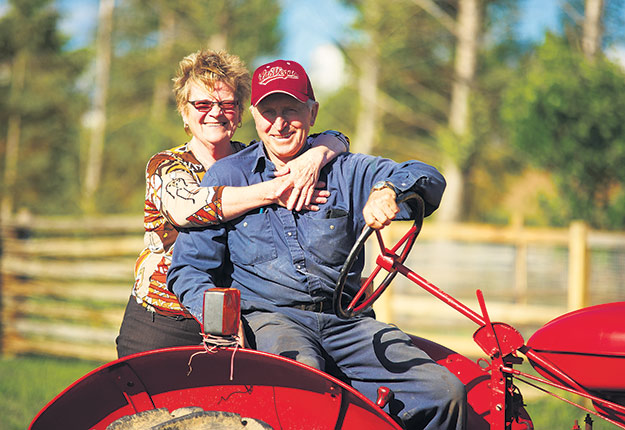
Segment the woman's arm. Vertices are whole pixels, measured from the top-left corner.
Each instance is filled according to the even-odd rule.
[[[288,192],[290,188],[288,176],[284,176],[268,181],[244,187],[234,187],[230,186],[224,187],[221,196],[222,216],[222,220],[227,220],[235,218],[253,209],[272,204],[278,204],[287,208],[287,202],[292,194]],[[310,203],[303,206],[304,209],[315,211],[319,210],[318,204],[326,203],[329,192],[325,190],[314,189]],[[286,187],[287,191],[281,192]],[[321,187],[326,184],[320,183]]]
[[[287,168],[277,173],[278,177],[269,181],[245,187],[201,187],[184,165],[171,158],[155,156],[148,164],[146,175],[147,187],[146,197],[166,219],[176,227],[186,228],[217,224],[237,217],[253,209],[276,203],[291,209],[318,210],[317,204],[324,204],[329,192],[316,189],[320,169],[332,159],[349,149],[349,140],[339,132],[329,131],[315,136],[310,149],[296,159],[287,164]]]
[[[275,203],[279,204],[291,210],[318,210],[317,204],[322,204],[326,202],[330,192],[316,189],[317,185],[326,186],[322,183],[318,185],[319,172],[326,164],[340,154],[349,150],[349,139],[341,133],[331,130],[310,137],[311,148],[291,162],[287,163],[286,168],[276,172],[277,178],[272,180],[246,187],[225,187],[222,196],[223,219],[228,220],[241,215],[253,209]]]
[[[288,192],[287,201],[282,205],[289,209],[299,211],[311,204],[321,169],[330,161],[337,157],[341,153],[349,151],[349,139],[341,133],[333,130],[328,130],[322,133],[310,137],[311,148],[287,164],[285,168],[275,173],[279,176],[288,174],[288,179],[277,192],[282,195]]]

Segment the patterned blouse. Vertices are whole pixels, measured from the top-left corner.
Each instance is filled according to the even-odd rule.
[[[157,313],[174,317],[192,317],[180,304],[176,296],[167,289],[166,282],[167,271],[170,266],[174,243],[178,234],[177,228],[198,227],[221,222],[221,194],[223,187],[199,187],[205,172],[203,165],[196,158],[189,148],[188,143],[174,148],[157,153],[148,161],[146,169],[146,193],[144,209],[144,248],[135,264],[135,280],[132,292],[138,302],[148,309]],[[245,147],[241,142],[231,142],[233,151],[237,152]]]

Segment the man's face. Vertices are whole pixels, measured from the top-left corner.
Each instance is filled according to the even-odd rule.
[[[281,166],[297,156],[306,142],[310,128],[314,124],[319,104],[315,103],[311,107],[286,94],[276,93],[266,97],[256,106],[251,109],[258,135],[263,142],[270,158],[277,166]]]

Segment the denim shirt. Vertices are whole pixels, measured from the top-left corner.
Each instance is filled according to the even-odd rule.
[[[399,163],[387,159],[361,154],[343,153],[323,168],[319,180],[326,182],[330,194],[327,203],[320,205],[320,211],[290,211],[276,204],[257,209],[226,223],[201,229],[182,230],[177,238],[167,279],[168,287],[178,296],[180,302],[201,322],[203,294],[206,289],[214,287],[234,287],[241,291],[241,306],[243,311],[259,310],[276,311],[279,307],[313,303],[331,298],[337,278],[349,252],[365,224],[362,212],[374,183],[387,179],[400,191],[416,190],[425,200],[427,216],[439,206],[445,186],[445,180],[435,168],[418,161]],[[235,186],[246,186],[273,178],[276,168],[266,155],[263,144],[257,142],[240,152],[216,162],[203,177],[202,186],[226,185]],[[358,258],[346,283],[345,291],[352,294],[357,291],[364,258]],[[411,219],[410,207],[404,206],[396,219]]]

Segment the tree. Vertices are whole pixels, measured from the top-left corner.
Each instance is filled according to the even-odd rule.
[[[227,1],[209,0],[182,2],[171,0],[129,0],[119,4],[115,15],[110,87],[107,108],[107,128],[104,144],[102,182],[98,192],[97,209],[103,212],[139,211],[142,206],[145,184],[144,172],[147,159],[156,152],[184,143],[188,138],[183,131],[182,122],[176,111],[171,85],[178,63],[185,56],[202,48],[224,49],[237,54],[252,68],[256,57],[273,53],[277,49],[279,37],[277,23],[279,8],[276,1],[246,0]],[[256,135],[251,124],[245,124],[237,133],[236,139],[248,141]]]
[[[452,85],[449,115],[449,131],[455,138],[455,142],[451,143],[452,148],[447,147],[445,151],[443,170],[447,178],[446,199],[439,212],[440,221],[458,221],[462,215],[464,181],[463,168],[465,163],[466,149],[470,127],[469,126],[471,115],[469,102],[476,72],[479,42],[481,31],[481,24],[482,6],[480,0],[458,0],[458,15],[455,33],[457,39],[454,60],[454,76]],[[452,147],[460,147],[459,150]]]
[[[10,0],[7,14],[0,19],[0,62],[5,69],[10,71],[9,80],[0,82],[0,93],[9,95],[0,99],[0,130],[6,138],[5,161],[3,179],[3,217],[11,216],[15,209],[25,208],[36,213],[61,212],[77,208],[76,197],[79,193],[78,162],[78,137],[81,111],[86,99],[78,92],[75,83],[84,66],[86,57],[83,51],[67,51],[63,49],[65,40],[58,30],[58,15],[54,9],[51,0]]]
[[[434,136],[438,127],[446,121],[447,97],[449,90],[450,62],[451,58],[450,43],[454,38],[419,6],[408,0],[397,2],[360,1],[348,2],[356,7],[360,13],[354,28],[359,35],[354,42],[344,48],[353,72],[353,83],[358,83],[357,93],[356,134],[352,137],[355,151],[379,154],[397,159],[426,158],[434,162],[439,159]]]
[[[551,34],[524,68],[516,86],[510,88],[506,95],[502,114],[509,127],[512,141],[518,149],[527,154],[538,166],[551,172],[558,188],[560,200],[546,208],[547,214],[553,223],[564,223],[574,219],[584,219],[596,228],[622,228],[625,224],[625,173],[622,167],[625,163],[625,72],[600,54],[591,60],[559,38]]]
[[[585,17],[583,23],[582,47],[584,53],[588,59],[593,60],[600,49],[601,36],[602,34],[601,17],[603,10],[603,0],[586,0],[585,9]]]
[[[379,111],[378,106],[379,101],[378,94],[378,83],[380,68],[379,36],[377,32],[371,31],[363,47],[355,55],[356,66],[359,71],[358,76],[358,93],[360,100],[358,114],[356,120],[356,127],[354,138],[358,152],[370,154],[373,149],[378,129],[380,125],[377,119]],[[382,16],[379,2],[372,0],[363,3],[362,18],[363,22],[367,27],[374,26],[380,22]]]
[[[461,0],[457,1],[407,0],[386,3],[361,0],[349,2],[358,8],[361,18],[356,28],[362,33],[356,46],[346,50],[352,61],[359,86],[360,105],[353,148],[358,151],[364,150],[398,159],[422,158],[442,167],[448,183],[443,205],[438,212],[439,219],[451,221],[469,217],[476,191],[465,186],[480,163],[479,157],[491,155],[484,150],[497,136],[489,135],[482,127],[493,126],[492,112],[486,109],[497,104],[498,95],[505,83],[495,78],[496,85],[482,80],[481,76],[503,74],[492,70],[508,67],[493,60],[491,52],[498,53],[499,44],[507,45],[509,57],[514,50],[510,49],[510,29],[500,40],[492,38],[485,43],[485,36],[512,20],[518,4],[510,0]],[[486,68],[479,65],[485,55],[491,55]]]
[[[95,65],[96,71],[93,104],[90,114],[91,121],[90,128],[90,136],[88,156],[85,168],[85,176],[82,194],[82,205],[84,210],[89,213],[95,210],[95,192],[99,186],[102,167],[102,157],[106,126],[106,106],[110,74],[111,54],[111,41],[114,5],[114,0],[100,0],[98,19],[98,32],[96,42],[96,52]]]

